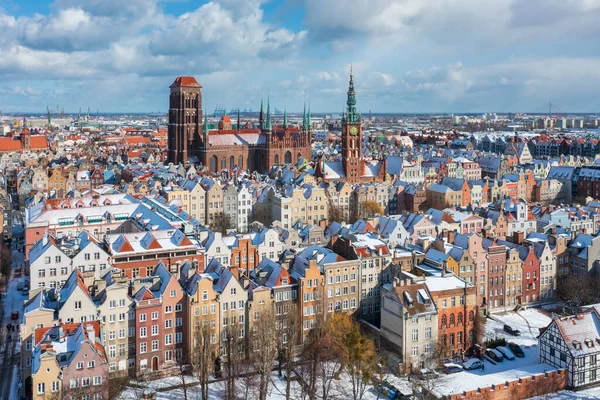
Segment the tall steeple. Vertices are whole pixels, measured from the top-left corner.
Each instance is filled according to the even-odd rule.
[[[287,128],[288,123],[287,116],[287,108],[284,109],[283,123],[283,127],[286,128]]]
[[[237,129],[239,132],[241,128],[240,125],[240,110],[238,105],[237,114]]]
[[[354,122],[359,121],[360,117],[356,110],[356,102],[353,77],[352,69],[351,65],[349,84],[349,88],[347,94],[346,119],[350,122]]]
[[[272,130],[271,118],[270,111],[270,99],[268,98],[267,110],[266,119],[266,129],[270,131],[271,130]]]
[[[310,104],[309,102],[307,117],[307,129],[310,130],[312,129],[311,118]]]
[[[259,126],[261,131],[264,130],[264,114],[263,103],[263,99],[261,95],[261,103],[259,117]]]
[[[203,130],[203,135],[206,136],[208,135],[208,125],[207,114],[204,115]]]
[[[305,97],[304,104],[303,116],[302,123],[302,128],[306,130],[307,128],[307,123],[306,106],[306,99]]]

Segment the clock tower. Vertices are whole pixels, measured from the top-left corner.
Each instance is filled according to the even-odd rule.
[[[363,162],[362,151],[362,121],[360,116],[356,110],[356,103],[353,78],[352,69],[350,73],[349,88],[347,94],[347,102],[346,113],[343,117],[342,122],[342,158],[343,168],[348,182],[355,182],[360,181],[362,174],[362,166]]]

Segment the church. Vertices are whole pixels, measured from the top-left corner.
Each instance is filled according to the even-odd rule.
[[[387,176],[387,160],[386,156],[380,160],[366,159],[362,153],[363,139],[362,118],[357,111],[356,104],[356,97],[352,72],[350,72],[349,88],[347,94],[346,112],[343,116],[341,137],[342,147],[341,161],[334,160],[330,161],[326,161],[322,160],[318,161],[315,170],[316,176],[322,178],[325,182],[334,181],[341,181],[351,183],[383,182]]]
[[[168,132],[168,160],[174,164],[199,163],[209,168],[214,173],[237,168],[252,171],[267,172],[272,165],[289,164],[297,164],[302,160],[311,160],[312,129],[309,112],[304,111],[301,127],[288,125],[287,114],[284,114],[282,125],[273,126],[269,101],[265,115],[262,102],[258,127],[252,127],[247,123],[242,125],[239,115],[235,129],[229,116],[224,114],[218,123],[217,129],[209,129],[206,115],[202,121],[202,87],[193,76],[177,77],[170,87],[170,96]]]

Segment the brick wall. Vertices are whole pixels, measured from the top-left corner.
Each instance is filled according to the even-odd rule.
[[[499,384],[447,396],[448,400],[478,399],[493,400],[506,400],[527,398],[556,392],[566,389],[568,382],[568,375],[565,369],[548,372],[518,379]]]

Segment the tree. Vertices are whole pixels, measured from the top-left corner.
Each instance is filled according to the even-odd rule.
[[[371,218],[377,215],[384,215],[384,211],[380,204],[373,200],[367,200],[360,203],[360,210],[359,212],[363,218]]]
[[[10,248],[3,243],[0,243],[0,275],[9,278],[11,273],[12,265],[12,254]]]
[[[596,303],[598,301],[600,294],[600,277],[594,277],[584,274],[573,273],[558,279],[557,294],[557,298],[565,303],[571,313],[579,313],[583,305]]]
[[[256,207],[253,213],[253,219],[262,223],[265,227],[269,227],[272,225],[273,221],[272,212],[268,209],[265,207]]]
[[[274,310],[272,305],[269,304],[265,306],[256,306],[255,309],[254,325],[251,334],[251,358],[259,376],[259,400],[266,400],[269,382],[275,359],[277,358],[278,349],[277,330],[277,322]]]
[[[231,228],[231,222],[229,217],[223,212],[216,214],[213,220],[210,224],[210,229],[215,232],[220,232],[224,235],[227,235],[227,230]]]
[[[343,222],[347,220],[347,214],[344,210],[342,206],[336,205],[329,198],[328,205],[328,220],[330,223],[333,222]]]
[[[212,341],[211,331],[208,320],[197,317],[195,322],[194,329],[193,351],[192,362],[193,371],[198,378],[200,386],[201,396],[202,399],[209,399],[209,379],[214,368],[216,355],[216,346]]]
[[[243,347],[244,345],[244,339],[239,337],[237,326],[232,323],[228,323],[222,330],[222,334],[221,338],[222,344],[221,352],[225,358],[225,396],[226,400],[236,400],[236,394],[238,393],[237,380],[240,374],[240,370],[243,365],[244,355]],[[232,321],[233,314],[229,311],[223,316],[229,320],[227,321]]]
[[[281,376],[282,367],[286,369],[286,376],[287,374],[285,395],[287,400],[291,400],[291,388],[292,376],[296,367],[296,347],[299,341],[299,333],[301,329],[298,316],[298,310],[296,304],[292,304],[288,305],[282,305],[281,313],[277,312],[277,331],[278,363],[279,375]]]
[[[353,399],[358,400],[362,399],[372,379],[372,373],[376,366],[376,353],[375,346],[372,340],[361,332],[359,324],[355,321],[348,314],[340,313],[335,313],[328,321],[327,333],[331,336],[333,347],[339,358],[344,370],[348,375],[350,379]]]

